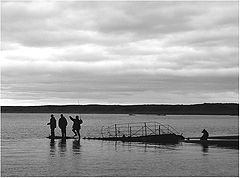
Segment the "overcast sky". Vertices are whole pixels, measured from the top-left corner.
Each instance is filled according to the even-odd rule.
[[[51,1],[14,2],[2,2],[2,48],[1,71],[1,105],[34,105],[57,104],[150,104],[186,104],[210,102],[238,102],[239,46],[238,2],[163,2],[108,2]]]

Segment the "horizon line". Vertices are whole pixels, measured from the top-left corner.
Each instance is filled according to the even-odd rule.
[[[1,104],[1,107],[33,107],[50,106],[88,106],[92,105],[107,106],[137,106],[142,105],[140,106],[147,105],[193,105],[210,104],[238,104],[240,103],[232,102],[211,102],[213,103],[209,102],[205,102],[207,103],[199,103],[183,104],[155,104],[157,103],[153,104],[154,103],[150,104],[99,104],[95,103],[89,104],[54,104],[38,105],[4,105],[2,106]]]

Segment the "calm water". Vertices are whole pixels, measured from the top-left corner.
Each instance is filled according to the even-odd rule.
[[[49,135],[49,128],[46,124],[49,120],[51,114],[1,114],[1,176],[68,176],[112,176],[110,177],[133,176],[198,176],[239,176],[239,150],[235,149],[215,147],[211,146],[205,149],[200,145],[187,143],[182,143],[175,145],[167,145],[136,143],[129,143],[93,140],[68,140],[64,142],[60,140],[51,141],[45,137]],[[238,135],[238,116],[173,116],[141,115],[132,116],[124,115],[106,115],[90,114],[81,116],[84,121],[81,132],[82,136],[95,135],[99,134],[99,128],[103,125],[110,125],[116,123],[155,121],[165,124],[169,124],[173,126],[186,137],[195,136],[201,136],[201,132],[203,128],[207,129],[211,135]],[[67,135],[73,136],[71,130],[72,122],[68,119]],[[55,135],[60,135],[60,131],[57,127]],[[56,118],[59,118],[59,114],[55,114]]]

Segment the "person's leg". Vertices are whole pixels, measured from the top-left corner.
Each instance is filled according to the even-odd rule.
[[[55,137],[55,128],[53,128],[53,137]]]
[[[51,136],[53,139],[54,135],[54,130],[55,129],[51,128]]]
[[[62,139],[64,136],[64,128],[61,129]]]
[[[74,132],[74,136],[77,136],[76,130],[74,129],[71,130]]]
[[[66,139],[66,126],[64,129],[64,136]]]
[[[79,138],[80,138],[80,129],[77,129],[77,133]]]

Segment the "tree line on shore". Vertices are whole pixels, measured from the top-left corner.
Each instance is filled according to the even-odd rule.
[[[203,104],[179,105],[170,105],[156,104],[134,105],[100,105],[96,104],[84,105],[54,105],[32,106],[1,106],[1,113],[70,113],[93,114],[131,114],[129,115],[136,114],[146,114],[169,115],[239,115],[239,103],[205,103]]]

